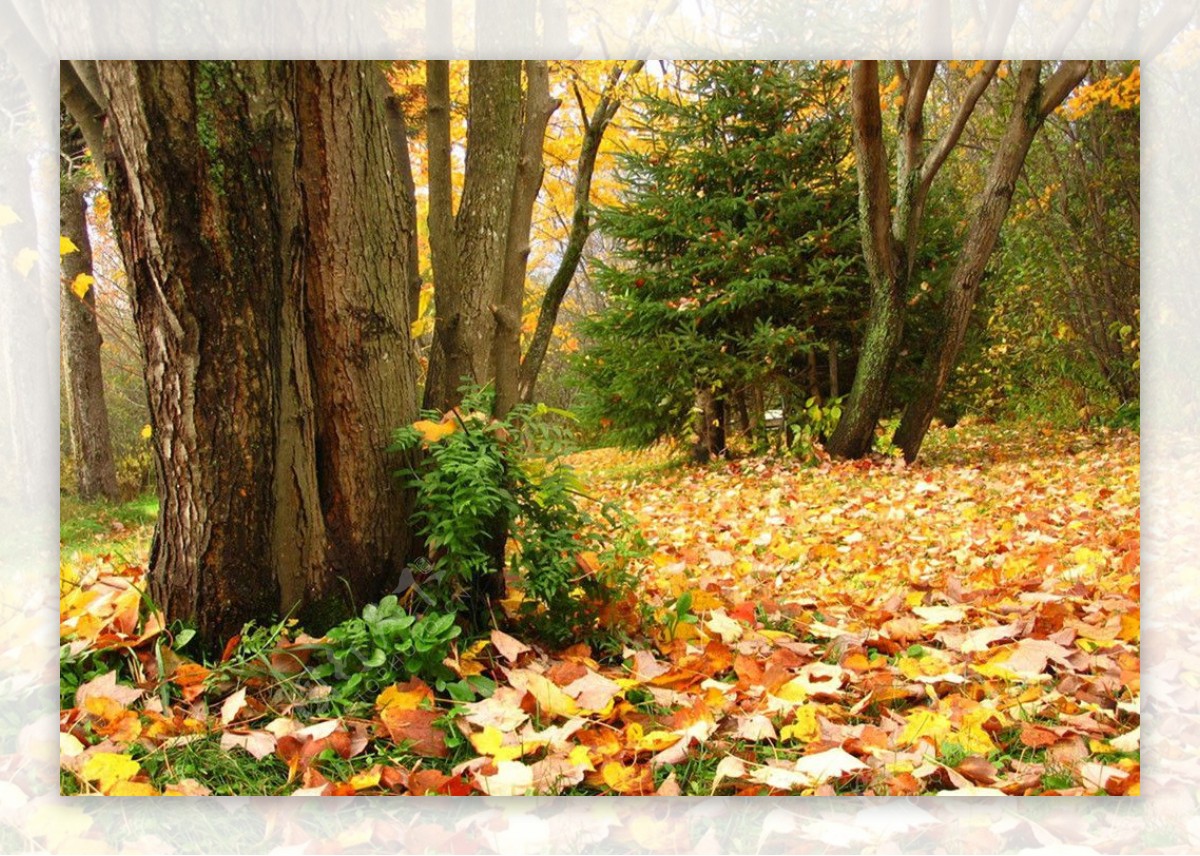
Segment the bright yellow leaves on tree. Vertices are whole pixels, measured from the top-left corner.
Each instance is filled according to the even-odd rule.
[[[1135,64],[1131,71],[1126,75],[1113,77],[1107,76],[1091,83],[1078,87],[1060,109],[1070,120],[1077,120],[1085,116],[1098,106],[1105,104],[1117,109],[1129,109],[1140,104],[1140,65]]]
[[[417,339],[433,331],[435,318],[433,310],[433,286],[429,283],[424,283],[421,288],[419,296],[416,318],[411,324],[410,333],[411,338]]]

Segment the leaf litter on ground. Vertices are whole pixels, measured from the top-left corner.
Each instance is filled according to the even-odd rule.
[[[1137,795],[1140,778],[1138,437],[1125,432],[1023,434],[993,426],[961,427],[932,434],[928,462],[910,468],[888,457],[806,466],[795,459],[750,457],[690,468],[665,466],[666,453],[584,452],[572,458],[591,494],[618,502],[635,517],[654,551],[641,566],[641,597],[651,618],[642,642],[606,659],[581,644],[556,652],[498,630],[447,664],[496,681],[492,695],[467,704],[440,697],[419,679],[386,688],[361,718],[320,713],[329,688],[304,682],[309,639],[281,637],[269,663],[295,667],[229,677],[174,652],[160,617],[145,607],[143,567],[103,556],[74,556],[64,566],[60,637],[69,655],[103,654],[137,684],[118,683],[115,666],[80,685],[61,712],[61,765],[77,792],[116,795],[205,794],[214,784],[176,776],[157,759],[215,734],[223,751],[280,767],[275,793],[316,794],[872,794]]]

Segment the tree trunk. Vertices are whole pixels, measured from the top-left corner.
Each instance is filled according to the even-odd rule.
[[[918,249],[925,204],[933,180],[958,141],[978,101],[1000,64],[991,60],[972,81],[944,133],[930,149],[925,147],[923,109],[937,62],[917,61],[895,64],[904,94],[898,116],[896,187],[894,212],[888,187],[889,177],[883,140],[877,61],[858,61],[851,72],[853,131],[859,189],[860,228],[870,289],[869,315],[853,382],[838,425],[826,445],[831,455],[855,459],[870,452],[903,335],[906,295]]]
[[[520,336],[533,211],[543,180],[543,150],[547,123],[560,102],[550,96],[547,64],[543,61],[526,61],[526,90],[523,106],[524,114],[516,176],[509,218],[503,277],[495,305],[495,331],[492,356],[495,376],[495,394],[493,414],[502,419],[519,400]]]
[[[858,62],[852,73],[852,97],[854,142],[858,176],[860,229],[870,288],[869,316],[853,384],[839,422],[828,443],[828,451],[835,456],[850,458],[862,457],[871,449],[903,330],[907,278],[900,273],[904,268],[900,255],[900,244],[892,236],[888,172],[883,144],[883,133],[878,91],[878,75],[875,63]],[[911,205],[898,205],[897,209],[911,210]]]
[[[97,321],[94,285],[88,286],[82,296],[73,287],[77,277],[92,275],[91,249],[86,220],[86,202],[80,181],[64,176],[61,183],[60,202],[60,233],[74,243],[79,250],[61,257],[62,369],[66,392],[72,452],[76,469],[78,494],[84,499],[102,498],[112,502],[119,498],[118,487],[101,368],[101,336]]]
[[[635,74],[642,68],[642,61],[637,61],[627,71],[622,63],[614,66],[609,76],[609,90],[604,93],[590,115],[584,115],[585,133],[578,160],[573,190],[573,215],[568,240],[558,267],[543,297],[535,329],[520,367],[519,394],[521,402],[532,402],[537,379],[545,359],[561,305],[577,271],[591,228],[591,211],[590,192],[596,161],[604,133],[622,103],[611,91],[625,75]]]
[[[1043,86],[1040,80],[1041,62],[1022,61],[1016,95],[1004,134],[997,147],[966,238],[953,273],[942,308],[941,333],[922,365],[917,393],[907,406],[892,441],[902,449],[906,460],[911,463],[916,459],[944,389],[960,353],[983,274],[1010,206],[1016,183],[1033,140],[1048,114],[1061,103],[1086,72],[1088,62],[1065,62]]]
[[[99,75],[108,104],[110,178],[118,235],[134,294],[134,318],[146,355],[146,380],[159,481],[160,514],[151,553],[150,592],[169,619],[194,621],[208,647],[218,646],[245,623],[299,608],[316,631],[387,590],[398,576],[409,538],[404,503],[391,474],[401,463],[385,453],[391,429],[415,418],[415,395],[406,292],[410,260],[403,237],[405,195],[387,122],[383,77],[371,63],[216,62],[212,63],[101,62]],[[338,603],[349,587],[353,604]]]
[[[469,69],[470,98],[464,183],[460,207],[453,219],[452,240],[445,240],[450,195],[448,191],[448,115],[441,113],[443,89],[439,79],[431,80],[430,127],[431,168],[430,232],[437,230],[442,239],[438,243],[450,252],[433,252],[436,319],[424,399],[425,407],[445,411],[459,404],[463,380],[483,385],[493,378],[492,346],[495,321],[492,309],[503,281],[509,221],[519,153],[521,94],[521,61],[472,60]],[[428,63],[431,74],[441,74],[440,63]],[[449,258],[453,259],[449,276],[442,275]]]

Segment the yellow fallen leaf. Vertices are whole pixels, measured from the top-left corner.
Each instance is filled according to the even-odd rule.
[[[352,775],[348,783],[357,791],[373,788],[379,784],[381,777],[381,769],[377,764],[368,770]]]
[[[797,708],[794,722],[782,728],[780,732],[781,739],[793,739],[803,742],[812,742],[820,738],[820,730],[817,718],[817,708],[812,705],[805,705]]]
[[[651,793],[654,789],[653,774],[649,766],[625,765],[614,761],[604,764],[601,770],[601,777],[605,785],[617,793],[638,795]]]
[[[798,703],[805,701],[808,697],[808,692],[806,688],[806,681],[801,677],[797,677],[790,680],[781,686],[772,695],[785,702]]]
[[[482,731],[472,734],[469,738],[471,743],[477,751],[492,758],[497,761],[513,761],[520,757],[523,753],[521,744],[504,745],[505,735],[497,728],[493,726],[486,726]]]
[[[952,725],[949,719],[945,716],[929,710],[918,710],[907,717],[905,727],[897,739],[897,744],[903,746],[911,745],[922,738],[931,738],[935,744],[940,743],[951,731]]]
[[[403,684],[394,684],[384,689],[377,698],[375,704],[377,710],[382,711],[389,708],[400,710],[417,710],[425,700],[433,703],[433,694],[429,687],[418,679],[413,679]]]
[[[60,256],[69,254],[79,252],[79,248],[70,238],[60,235]]]
[[[574,766],[584,767],[590,771],[595,769],[590,759],[589,751],[587,746],[581,744],[575,746],[568,755],[568,763]]]
[[[106,793],[110,796],[129,796],[152,797],[161,795],[157,789],[147,782],[119,781]]]
[[[140,771],[140,767],[129,755],[107,752],[98,752],[90,757],[84,764],[81,774],[84,779],[97,782],[102,793],[107,793],[119,782],[127,781]]]
[[[141,430],[140,435],[142,439],[150,439],[152,435],[152,428],[150,424],[145,424]]]
[[[519,669],[508,672],[511,685],[529,692],[534,698],[542,715],[570,717],[576,714],[579,709],[577,703],[560,688],[546,677],[526,669]]]
[[[657,729],[639,736],[634,747],[640,751],[646,751],[657,752],[676,743],[681,739],[681,735],[663,730]]]
[[[0,228],[14,223],[21,222],[21,218],[16,213],[13,208],[7,205],[0,205]]]

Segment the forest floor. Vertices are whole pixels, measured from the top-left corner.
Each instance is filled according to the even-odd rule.
[[[265,629],[221,663],[193,663],[140,595],[154,505],[63,510],[61,780],[64,793],[145,794],[881,794],[1134,795],[1139,793],[1139,451],[1137,434],[1121,431],[1075,433],[999,426],[962,426],[932,431],[921,463],[909,468],[890,458],[807,466],[795,459],[748,457],[705,466],[681,466],[664,451],[594,450],[571,458],[591,492],[631,512],[652,547],[640,570],[646,635],[609,659],[580,646],[551,653],[500,632],[461,646],[454,668],[496,680],[492,696],[466,703],[440,697],[418,679],[388,688],[362,710],[330,712],[296,652]]]

